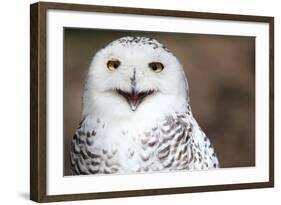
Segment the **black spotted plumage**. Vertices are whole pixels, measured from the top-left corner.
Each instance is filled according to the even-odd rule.
[[[168,116],[156,126],[139,134],[135,142],[139,145],[137,149],[128,150],[128,161],[137,161],[139,165],[134,169],[126,171],[130,172],[140,172],[181,170],[198,170],[214,168],[218,168],[219,166],[218,160],[213,147],[209,140],[198,126],[196,122],[191,120],[192,116],[188,112],[181,114],[177,114],[174,116]],[[118,152],[118,148],[109,150],[93,147],[95,137],[97,133],[95,130],[90,130],[84,131],[82,125],[77,131],[73,138],[71,146],[71,164],[73,174],[78,174],[117,173],[123,170],[122,165],[115,157]],[[203,137],[201,141],[196,138],[194,132],[195,128],[200,131]],[[126,132],[122,131],[122,135],[126,135]]]

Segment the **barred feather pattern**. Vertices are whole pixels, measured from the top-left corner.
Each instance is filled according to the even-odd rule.
[[[138,133],[137,136],[133,136],[134,141],[133,146],[129,146],[125,151],[121,152],[117,145],[108,148],[95,145],[95,139],[98,134],[95,129],[87,130],[86,131],[82,121],[72,140],[70,158],[71,156],[71,166],[73,175],[100,174],[127,173],[162,171],[185,170],[205,170],[219,167],[219,162],[211,142],[198,125],[192,115],[190,106],[188,106],[185,113],[175,113],[175,116],[168,116],[162,121],[158,123],[150,129],[143,132]],[[121,131],[123,136],[130,135],[125,131]]]
[[[99,173],[110,174],[117,173],[140,172],[162,171],[183,170],[205,170],[219,167],[219,163],[213,147],[208,138],[197,124],[192,115],[189,106],[187,110],[184,114],[176,113],[175,117],[170,116],[165,118],[161,123],[147,131],[140,133],[135,138],[135,146],[128,147],[126,155],[126,163],[133,162],[134,166],[129,167],[121,163],[119,151],[117,146],[106,149],[95,146],[95,138],[97,134],[95,130],[84,130],[82,122],[74,136],[71,145],[71,166],[73,175],[88,174],[95,174]],[[124,131],[123,135],[127,135]]]

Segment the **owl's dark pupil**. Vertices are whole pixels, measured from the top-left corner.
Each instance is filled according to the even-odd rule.
[[[154,64],[152,64],[152,68],[153,70],[157,70],[157,66],[154,62]]]
[[[114,68],[117,68],[118,67],[118,63],[115,62],[113,65]]]

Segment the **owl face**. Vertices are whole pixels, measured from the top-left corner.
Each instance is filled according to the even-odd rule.
[[[85,87],[84,105],[90,103],[85,101],[90,101],[94,104],[94,100],[98,100],[103,106],[118,108],[122,109],[124,113],[133,113],[137,111],[141,108],[143,109],[147,108],[152,109],[153,106],[167,103],[175,98],[186,98],[187,85],[185,75],[181,65],[177,59],[170,51],[157,41],[153,39],[142,37],[125,37],[114,41],[98,52],[93,59],[89,69],[88,78]]]

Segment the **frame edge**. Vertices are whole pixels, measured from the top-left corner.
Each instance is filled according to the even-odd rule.
[[[37,202],[42,202],[46,201],[46,130],[46,10],[42,4],[42,2],[38,2],[30,5],[30,200]]]
[[[272,188],[273,186],[274,188],[274,178],[275,180],[274,173],[275,173],[274,169],[275,165],[274,158],[274,17],[269,18],[269,83],[270,81],[269,90],[269,153],[269,182]]]
[[[162,16],[179,17],[183,17],[207,19],[226,20],[243,21],[260,22],[264,22],[269,23],[273,17],[269,16],[260,16],[240,14],[226,13],[204,12],[197,11],[175,10],[160,9],[150,8],[128,7],[115,6],[99,5],[86,4],[70,3],[48,2],[39,2],[38,3],[47,9],[51,9],[79,11],[91,12],[95,9],[95,12],[101,12],[118,13],[125,14],[148,15]]]
[[[39,194],[40,190],[39,189],[38,178],[39,174],[38,163],[38,123],[37,125],[38,119],[38,115],[36,114],[38,110],[38,91],[37,93],[38,85],[38,45],[39,41],[38,36],[38,20],[39,16],[38,7],[39,9],[38,2],[34,4],[30,5],[30,199],[34,201],[39,201]]]

